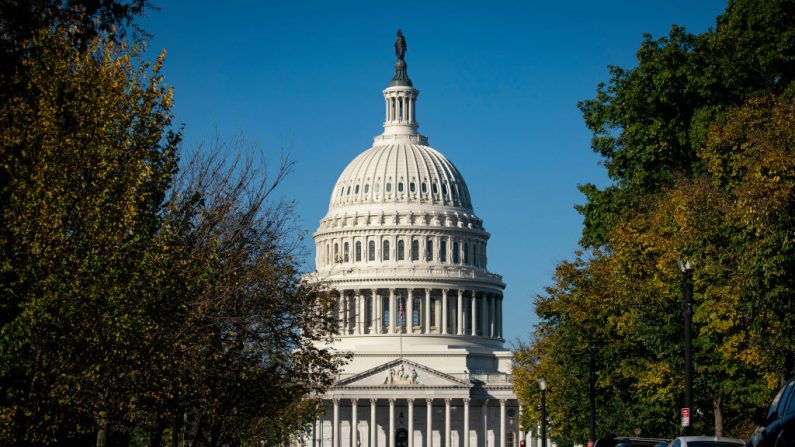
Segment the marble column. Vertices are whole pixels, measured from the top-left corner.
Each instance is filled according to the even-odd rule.
[[[471,322],[471,336],[477,336],[477,291],[473,289],[471,293],[471,304],[470,302],[471,308],[470,312]]]
[[[496,295],[492,295],[489,304],[489,337],[496,337],[495,330],[495,307]]]
[[[406,333],[410,334],[413,333],[413,289],[409,288],[407,289],[406,308]]]
[[[390,447],[394,447],[395,429],[395,403],[396,399],[390,397],[389,402],[389,430],[387,446]]]
[[[450,447],[451,443],[451,399],[446,397],[445,402],[445,422],[444,447]]]
[[[361,321],[360,310],[361,306],[360,297],[358,290],[354,290],[353,301],[352,323],[353,329],[354,334],[361,334],[360,327],[360,319]]]
[[[377,290],[372,288],[371,293],[371,332],[380,333],[380,321],[377,304]]]
[[[407,401],[408,425],[407,430],[408,428],[408,442],[407,447],[414,447],[414,419],[413,412],[414,408],[413,405],[414,399],[409,398]]]
[[[430,305],[431,307],[430,289],[425,289],[425,311],[423,320],[424,324],[424,328],[423,333],[428,334],[430,333],[430,318],[431,314]]]
[[[369,428],[370,436],[370,441],[367,447],[377,447],[377,423],[376,419],[377,399],[370,399],[370,424]]]
[[[447,334],[448,317],[447,312],[448,312],[447,293],[447,289],[442,289],[442,322],[441,334]],[[449,446],[444,446],[447,447]]]
[[[389,328],[388,333],[392,334],[396,333],[396,315],[395,296],[394,289],[389,289]]]
[[[464,335],[463,325],[464,327],[464,315],[463,294],[463,290],[458,288],[457,317],[458,315],[457,322],[457,328],[456,335]]]
[[[351,446],[355,447],[359,445],[358,440],[358,428],[357,430],[358,422],[358,399],[351,399]]]
[[[464,412],[463,419],[464,426],[463,427],[463,440],[462,447],[470,447],[470,435],[469,430],[470,432],[469,421],[469,408],[470,400],[466,397],[463,401],[463,408]]]
[[[332,443],[333,447],[340,447],[339,436],[339,399],[333,399],[333,415],[332,438]]]
[[[483,291],[481,299],[481,328],[480,335],[486,337],[484,336],[488,336],[488,311],[487,304],[488,306],[487,300],[488,294]]]
[[[343,290],[339,290],[339,297],[338,301],[337,310],[339,325],[339,334],[345,334],[346,325],[345,327],[346,320],[345,317],[345,293]]]
[[[312,426],[311,433],[312,438],[311,445],[313,447],[317,447],[317,429],[318,421],[316,420],[313,424]]]
[[[488,447],[488,399],[483,401],[481,409],[481,420],[482,432],[480,437],[482,438],[482,447]]]
[[[506,447],[506,399],[500,399],[500,440],[499,447]]]
[[[433,413],[433,399],[426,399],[426,426],[425,447],[432,447],[433,443],[432,427]]]

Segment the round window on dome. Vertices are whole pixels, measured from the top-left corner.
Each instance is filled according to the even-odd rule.
[[[389,183],[386,183],[386,191],[387,193],[391,193],[391,182],[387,182]]]
[[[416,186],[414,182],[410,182],[409,186],[409,190],[412,194],[413,193],[416,191]]]
[[[427,193],[427,185],[424,181],[421,185],[421,191],[423,194]]]
[[[398,188],[398,192],[400,192],[402,193],[404,189],[404,185],[403,182],[399,182],[397,188]]]

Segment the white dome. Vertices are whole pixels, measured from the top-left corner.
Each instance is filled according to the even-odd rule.
[[[471,212],[472,206],[468,189],[462,176],[456,167],[442,154],[429,146],[397,140],[394,144],[379,144],[363,152],[352,161],[341,174],[335,185],[329,204],[330,212],[339,208],[372,204],[381,207],[387,204],[428,204],[459,208]]]

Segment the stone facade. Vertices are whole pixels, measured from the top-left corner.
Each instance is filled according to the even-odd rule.
[[[464,178],[446,157],[428,145],[428,139],[418,133],[416,108],[418,93],[407,76],[402,56],[397,64],[403,78],[383,91],[386,109],[383,135],[376,136],[373,146],[360,154],[346,167],[333,188],[328,212],[313,235],[316,245],[316,270],[306,280],[324,283],[339,300],[334,314],[339,318],[339,331],[334,348],[354,355],[332,388],[324,395],[325,413],[301,442],[314,447],[485,447],[518,445],[520,408],[512,387],[511,352],[504,348],[502,334],[503,284],[501,276],[488,271],[487,243],[490,235],[475,214]]]

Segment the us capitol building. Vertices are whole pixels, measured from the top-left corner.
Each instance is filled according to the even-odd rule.
[[[406,47],[402,34],[397,32],[395,75],[383,93],[385,101],[384,133],[374,138],[373,146],[357,156],[343,171],[332,190],[328,212],[313,235],[316,246],[316,271],[306,279],[323,282],[338,299],[339,330],[334,348],[353,355],[336,382],[323,397],[325,412],[301,442],[312,447],[507,447],[518,446],[520,406],[513,392],[511,371],[512,353],[503,347],[503,282],[500,275],[487,271],[487,243],[489,235],[473,208],[469,192],[461,172],[441,153],[429,146],[428,138],[418,133],[417,114],[418,90],[413,87],[404,58]]]

